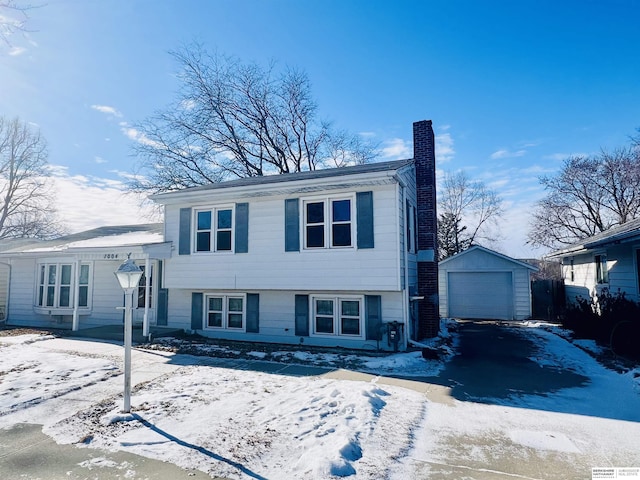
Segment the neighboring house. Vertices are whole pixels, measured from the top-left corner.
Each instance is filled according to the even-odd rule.
[[[531,273],[537,271],[537,268],[527,263],[517,260],[481,246],[475,245],[462,252],[443,260],[439,265],[440,315],[444,317],[480,319],[520,320],[530,318],[532,314],[531,281]]]
[[[564,279],[567,302],[575,302],[577,295],[587,299],[591,296],[596,297],[603,288],[608,288],[611,293],[624,292],[627,298],[634,301],[640,301],[640,218],[615,227],[552,253],[549,258],[562,260],[562,275]]]
[[[433,134],[430,120],[414,124],[414,159],[271,176],[246,178],[156,195],[151,198],[165,207],[165,239],[175,246],[164,273],[165,286],[169,291],[169,324],[207,336],[226,339],[371,349],[405,349],[408,338],[420,339],[438,332],[435,197],[435,165]],[[392,322],[398,322],[397,345],[387,335]],[[415,321],[411,322],[411,312],[417,310]],[[413,309],[412,302],[421,304]]]
[[[166,323],[166,292],[160,284],[162,261],[170,256],[172,246],[164,241],[162,224],[104,227],[47,241],[21,242],[19,246],[6,242],[0,248],[0,272],[6,273],[7,286],[0,295],[7,299],[4,306],[6,322],[12,325],[37,326],[76,329],[123,322],[123,310],[117,308],[123,306],[123,292],[114,274],[121,263],[130,255],[143,270],[152,274],[143,276],[134,301],[134,322],[142,323],[146,317],[148,323],[159,324]]]
[[[151,275],[141,282],[134,321],[146,318],[149,325],[163,325],[222,339],[370,349],[404,350],[408,342],[437,335],[439,327],[437,277],[434,134],[430,120],[414,123],[414,159],[295,173],[239,179],[155,195],[151,199],[164,206],[165,218],[163,226],[122,227],[96,230],[0,253],[0,261],[10,266],[8,323],[15,325],[57,325],[75,328],[122,322],[123,294],[113,273],[128,255]]]

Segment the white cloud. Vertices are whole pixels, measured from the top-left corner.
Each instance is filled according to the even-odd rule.
[[[95,110],[105,114],[114,116],[119,118],[123,116],[121,112],[120,112],[115,108],[110,106],[102,105],[97,105],[93,104],[95,105],[91,105],[91,108]]]
[[[401,138],[393,138],[383,142],[381,153],[382,157],[391,159],[412,158],[413,154],[412,144]],[[435,134],[435,152],[436,160],[439,164],[448,162],[453,159],[455,152],[453,146],[454,142],[450,133]],[[449,126],[440,127],[441,130],[448,130]]]
[[[384,142],[384,146],[382,148],[382,156],[386,158],[412,158],[412,153],[411,148],[405,140],[400,138],[394,138]]]
[[[553,153],[555,154],[546,155],[541,158],[546,159],[557,161],[563,161],[571,157],[583,157],[590,156],[586,153]]]
[[[180,103],[180,107],[184,110],[188,111],[193,109],[196,105],[195,101],[191,99],[185,99],[187,100],[182,100]]]
[[[362,137],[367,138],[372,138],[376,136],[375,132],[367,131],[357,133]]]
[[[102,164],[107,163],[107,160],[106,160],[99,156],[96,156],[94,160],[96,164]]]
[[[11,56],[17,56],[21,55],[27,51],[26,48],[15,46],[14,46],[8,51],[8,55]]]
[[[146,145],[159,148],[162,146],[159,143],[153,140],[148,137],[142,132],[133,127],[129,127],[125,121],[120,123],[122,133],[131,140]]]
[[[523,149],[515,151],[511,151],[507,149],[501,149],[489,155],[491,159],[514,158],[523,156],[528,152]]]
[[[453,159],[455,152],[453,146],[454,142],[452,137],[450,133],[444,133],[435,135],[435,151],[436,161],[439,163],[444,163],[448,162]],[[444,126],[440,128],[443,130],[448,130],[450,126]]]
[[[71,233],[82,231],[102,226],[136,224],[154,222],[161,220],[157,216],[157,209],[145,202],[143,197],[125,192],[124,182],[116,180],[78,175],[74,176],[67,175],[67,167],[53,166],[49,170],[53,173],[49,178],[53,182],[56,192],[56,203],[59,215],[62,221]]]

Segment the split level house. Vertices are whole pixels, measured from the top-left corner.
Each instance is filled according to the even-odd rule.
[[[604,287],[612,293],[623,292],[627,299],[640,302],[640,218],[621,225],[616,226],[554,252],[548,257],[562,262],[562,275],[565,285],[566,302],[573,303],[578,296],[587,299],[591,297],[597,297]]]
[[[138,289],[135,320],[182,329],[212,338],[367,349],[404,350],[409,342],[433,336],[438,333],[438,314],[434,136],[430,120],[414,123],[414,159],[234,180],[154,195],[151,199],[164,207],[164,224],[117,228],[110,237],[105,231],[85,232],[86,239],[67,238],[0,252],[0,266],[7,268],[6,322],[17,325],[62,323],[74,328],[122,322],[122,292],[113,273],[129,254],[146,271]]]

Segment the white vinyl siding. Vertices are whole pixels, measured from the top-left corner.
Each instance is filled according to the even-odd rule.
[[[608,288],[611,293],[624,292],[627,298],[634,301],[640,301],[640,295],[639,276],[636,252],[640,245],[634,244],[630,245],[618,245],[607,248],[606,251],[591,252],[563,258],[562,274],[565,281],[565,294],[568,302],[574,302],[577,296],[588,298],[598,294],[602,288]],[[607,283],[598,283],[598,269],[596,259],[597,255],[606,256],[607,276]],[[573,282],[571,278],[571,270],[573,270]]]
[[[363,249],[345,247],[335,248],[319,248],[292,253],[285,250],[283,205],[286,195],[277,195],[249,199],[249,251],[242,255],[175,255],[167,262],[165,272],[167,289],[181,288],[193,290],[248,291],[264,289],[322,291],[400,291],[400,249],[397,217],[403,213],[399,212],[395,184],[377,186],[373,187],[375,230],[375,248]],[[179,235],[179,211],[184,205],[167,205],[165,209],[166,219],[166,240],[177,243]],[[355,198],[353,191],[337,192],[330,197],[336,199]],[[356,241],[355,210],[351,216],[352,244]],[[301,250],[304,250],[304,240],[301,235]],[[299,210],[304,211],[302,198]],[[362,190],[373,190],[370,185]],[[301,230],[305,227],[301,221]]]
[[[303,345],[334,347],[338,345],[346,348],[367,349],[374,350],[378,347],[375,340],[366,341],[364,336],[341,335],[315,335],[310,331],[310,336],[306,337],[295,336],[295,294],[304,292],[263,289],[251,290],[251,293],[258,293],[260,297],[259,315],[260,319],[259,333],[251,333],[241,330],[229,329],[205,328],[197,333],[212,338],[231,340],[264,342]],[[192,291],[187,289],[173,289],[170,293],[171,297],[168,314],[168,327],[191,330],[191,315]],[[381,318],[385,321],[400,319],[403,314],[403,292],[367,292],[367,294],[381,294]],[[345,295],[335,292],[317,292],[317,296],[332,298]],[[381,349],[390,349],[384,341],[379,343]],[[311,321],[311,298],[309,298],[309,321]],[[227,292],[231,295],[240,295],[245,292]],[[209,295],[216,295],[212,291]]]

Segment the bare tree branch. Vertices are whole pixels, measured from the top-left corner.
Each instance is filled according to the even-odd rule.
[[[42,5],[27,4],[13,0],[0,0],[0,41],[9,47],[14,47],[10,39],[14,35],[18,33],[27,33],[27,23],[29,19],[29,11]]]
[[[498,194],[479,181],[471,181],[463,170],[455,173],[445,173],[439,191],[438,211],[440,212],[438,224],[438,235],[440,258],[441,260],[464,250],[474,243],[485,242],[490,243],[496,241],[499,235],[496,224],[503,213],[502,201]]]
[[[56,216],[51,186],[47,181],[47,156],[46,143],[37,130],[17,118],[10,120],[0,116],[0,238],[28,237],[47,238],[58,235],[64,231]]]
[[[265,68],[253,63],[243,63],[233,57],[208,53],[202,46],[192,45],[172,54],[179,64],[182,84],[177,100],[170,106],[136,127],[139,134],[133,148],[139,159],[137,166],[138,179],[129,184],[130,189],[140,192],[160,192],[216,182],[229,178],[260,176],[267,174],[297,172],[331,165],[338,166],[368,162],[373,156],[375,148],[355,135],[333,131],[328,123],[316,119],[317,106],[311,97],[310,83],[305,73],[292,68],[278,73],[274,63]]]
[[[547,191],[547,195],[539,202],[532,216],[531,227],[528,237],[531,244],[554,249],[575,242],[636,218],[640,217],[640,151],[637,147],[619,149],[609,152],[603,150],[600,154],[589,157],[571,157],[567,159],[558,175],[541,177],[540,181]]]

